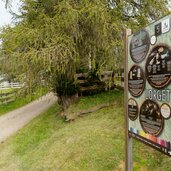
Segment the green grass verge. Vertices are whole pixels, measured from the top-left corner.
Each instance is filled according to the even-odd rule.
[[[0,90],[0,94],[5,93],[7,93],[15,91],[15,89],[10,88],[8,89],[2,89]]]
[[[47,93],[47,90],[44,88],[40,88],[36,90],[35,90],[33,94],[25,95],[25,97],[23,97],[17,96],[15,101],[13,101],[7,104],[0,104],[0,116],[6,113],[16,109],[25,105],[36,99],[37,99],[46,93]],[[16,90],[17,89],[9,89],[5,90],[0,90],[0,93],[7,93],[11,92],[16,91]],[[17,90],[18,91],[19,91],[21,90]]]
[[[124,125],[123,102],[123,93],[119,91],[112,91],[107,93],[103,93],[89,97],[81,98],[79,102],[69,109],[73,112],[91,107],[103,103],[107,103],[115,100],[115,105],[97,111],[93,113],[89,114],[70,123],[66,123],[59,117],[59,108],[57,105],[53,106],[46,112],[35,119],[15,135],[0,145],[0,170],[5,171],[13,170],[18,171],[124,171]],[[136,141],[133,141],[134,171],[171,171],[170,158]]]

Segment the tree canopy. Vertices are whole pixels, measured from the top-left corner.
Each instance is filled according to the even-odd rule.
[[[9,26],[2,28],[0,37],[2,41],[1,48],[1,59],[3,63],[2,68],[5,72],[12,73],[11,75],[19,76],[27,82],[34,84],[40,84],[42,80],[46,80],[46,82],[50,83],[53,87],[60,83],[60,79],[67,79],[74,80],[74,76],[77,70],[85,69],[91,66],[92,71],[96,70],[98,74],[103,69],[109,68],[110,69],[120,67],[122,66],[123,54],[123,32],[124,28],[128,27],[136,30],[144,26],[148,23],[157,19],[160,17],[169,13],[168,5],[169,1],[165,0],[82,0],[22,0],[22,5],[20,9],[21,15],[16,17],[16,25],[13,27]]]

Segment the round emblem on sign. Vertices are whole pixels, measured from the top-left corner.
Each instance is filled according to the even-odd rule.
[[[171,115],[171,109],[169,105],[165,103],[163,104],[162,104],[160,108],[161,112],[161,114],[165,119],[169,119]]]
[[[145,80],[144,73],[141,67],[136,65],[135,65],[133,66],[132,66],[128,74],[128,89],[131,95],[135,97],[139,96],[143,93],[145,86]]]
[[[133,99],[132,98],[128,100],[128,117],[133,121],[137,119],[138,115],[138,106],[137,102]]]
[[[142,30],[138,32],[133,35],[130,45],[130,55],[132,59],[135,63],[139,63],[143,61],[149,49],[150,43],[150,38],[148,32],[144,30]]]
[[[146,64],[146,76],[149,83],[152,87],[157,88],[162,88],[166,86],[170,83],[171,77],[171,50],[167,45],[161,44],[156,46],[155,46],[152,50],[147,59]]]
[[[140,115],[139,117],[140,123],[144,131],[145,132],[156,136],[160,134],[162,132],[164,125],[164,120],[161,114],[160,109],[157,103],[151,100],[146,100],[142,105],[140,111]]]
[[[157,40],[157,37],[153,35],[152,37],[151,35],[151,40],[150,41],[153,46],[156,42]]]

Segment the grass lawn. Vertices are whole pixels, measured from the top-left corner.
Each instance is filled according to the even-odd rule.
[[[59,117],[59,108],[57,105],[53,106],[46,112],[35,119],[15,135],[0,145],[0,171],[124,171],[124,125],[123,102],[123,93],[119,91],[112,91],[107,93],[103,93],[89,97],[81,98],[79,102],[71,107],[70,111],[74,112],[104,103],[115,101],[115,105],[97,111],[80,118],[77,118],[74,122],[66,123]],[[170,158],[136,141],[133,141],[134,171],[171,171],[171,166],[168,164],[171,162]]]
[[[1,115],[13,110],[23,106],[36,99],[37,99],[46,93],[48,91],[44,88],[39,88],[41,89],[37,89],[34,93],[35,94],[29,95],[24,96],[26,97],[19,97],[21,96],[16,97],[16,100],[11,102],[7,104],[0,104],[0,117]],[[0,94],[5,93],[13,92],[17,90],[15,89],[7,89],[5,90],[0,90]]]
[[[8,89],[2,89],[0,90],[0,94],[7,93],[15,91],[15,89],[10,88]]]

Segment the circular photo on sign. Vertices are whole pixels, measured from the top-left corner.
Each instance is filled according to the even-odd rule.
[[[171,109],[169,105],[165,103],[163,104],[162,104],[160,108],[161,114],[165,119],[169,119],[171,115]]]
[[[160,134],[162,132],[164,125],[164,120],[161,114],[160,109],[157,103],[151,100],[146,100],[142,105],[140,111],[140,115],[139,117],[140,123],[144,131],[145,132],[156,136]]]
[[[150,53],[147,59],[146,64],[146,76],[149,83],[152,87],[157,88],[162,88],[166,86],[170,83],[171,79],[171,50],[167,45],[161,44],[156,46],[155,46]]]
[[[137,102],[133,99],[132,98],[128,100],[128,117],[133,121],[137,119],[138,115],[138,106]]]
[[[140,31],[135,33],[132,38],[131,40],[130,47],[130,55],[132,59],[135,63],[139,63],[143,61],[147,54],[149,49],[150,43],[150,38],[148,32],[144,30],[142,30]]]
[[[136,65],[135,65],[133,66],[132,66],[128,74],[128,89],[131,95],[135,97],[139,96],[143,93],[145,86],[145,78],[144,73],[141,67]]]

